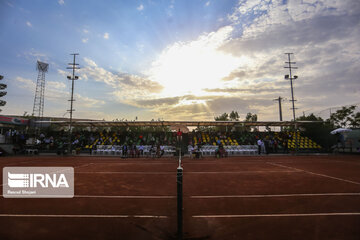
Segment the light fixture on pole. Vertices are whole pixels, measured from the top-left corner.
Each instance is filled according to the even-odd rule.
[[[78,66],[80,64],[76,64],[76,55],[80,55],[78,53],[70,54],[71,55],[73,55],[73,63],[69,63],[70,67],[67,67],[67,69],[71,69],[72,71],[72,76],[67,76],[67,79],[72,81],[71,96],[70,100],[67,101],[70,101],[70,110],[67,111],[70,112],[69,130],[68,141],[68,153],[71,154],[72,146],[71,138],[72,132],[72,119],[73,111],[75,111],[73,108],[73,102],[75,101],[73,97],[74,93],[74,80],[78,80],[79,76],[75,76],[75,70],[80,69]]]
[[[293,84],[293,80],[297,79],[299,77],[297,76],[292,76],[292,69],[297,69],[297,67],[292,66],[292,64],[296,64],[296,62],[291,62],[291,57],[290,57],[292,53],[284,53],[288,55],[288,62],[284,62],[288,64],[289,65],[283,68],[289,68],[289,74],[286,74],[285,77],[286,80],[290,80],[291,88],[291,95],[292,99],[290,101],[292,102],[293,120],[294,121],[296,120],[295,111],[295,102],[296,100],[294,98]]]

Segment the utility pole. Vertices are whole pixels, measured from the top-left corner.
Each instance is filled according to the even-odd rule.
[[[69,112],[70,112],[69,131],[68,142],[69,142],[68,149],[69,154],[71,154],[72,146],[71,138],[72,132],[72,115],[74,110],[75,112],[75,109],[73,109],[73,102],[75,101],[73,97],[74,93],[74,80],[78,80],[78,76],[75,75],[75,70],[80,69],[78,66],[80,64],[76,64],[76,56],[80,54],[76,53],[74,53],[69,55],[73,55],[73,63],[69,63],[68,65],[71,66],[66,68],[72,70],[72,74],[71,76],[67,76],[67,79],[72,81],[71,93],[71,97],[69,101],[70,101],[70,110],[66,110]]]
[[[283,121],[282,116],[282,108],[281,103],[283,99],[283,98],[279,96],[278,98],[272,100],[277,101],[278,101],[279,107],[279,113],[280,121]]]
[[[289,65],[283,68],[289,68],[289,75],[285,75],[285,79],[290,79],[291,89],[291,93],[292,99],[290,101],[292,102],[293,118],[294,123],[295,121],[295,102],[296,100],[294,99],[293,84],[293,80],[297,79],[299,77],[297,76],[292,76],[292,69],[297,69],[297,67],[292,66],[292,64],[296,64],[296,62],[291,62],[291,55],[294,53],[284,53],[288,55],[288,62],[284,62]]]
[[[283,121],[282,114],[282,108],[281,103],[283,99],[283,98],[279,96],[278,98],[272,100],[274,101],[278,101],[279,107],[279,113],[280,121]],[[281,129],[282,132],[282,126],[280,127]]]

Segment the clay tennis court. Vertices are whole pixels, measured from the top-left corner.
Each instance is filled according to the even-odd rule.
[[[184,239],[360,239],[360,156],[323,156],[248,156],[223,158],[183,159],[184,176],[183,181],[184,203]],[[71,166],[75,168],[75,197],[70,199],[12,199],[0,197],[0,239],[176,239],[177,224],[176,173],[178,162],[176,158],[157,158],[124,159],[113,157],[93,157],[87,156],[71,157],[33,156],[0,158],[0,166]]]

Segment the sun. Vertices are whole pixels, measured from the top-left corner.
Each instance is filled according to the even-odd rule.
[[[219,47],[227,40],[229,33],[233,30],[228,28],[201,37],[195,41],[187,43],[176,43],[164,50],[157,60],[153,64],[150,73],[151,79],[159,83],[164,87],[161,95],[165,97],[173,96],[192,95],[202,96],[207,93],[203,89],[220,88],[226,83],[222,79],[227,76],[240,65],[243,60],[228,53],[220,51]]]

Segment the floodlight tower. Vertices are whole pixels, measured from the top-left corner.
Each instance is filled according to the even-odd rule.
[[[69,130],[69,134],[68,138],[69,144],[68,151],[69,149],[69,154],[71,154],[71,149],[72,145],[71,141],[72,127],[72,119],[73,111],[75,111],[73,108],[73,102],[75,101],[73,96],[74,94],[74,80],[78,80],[79,77],[75,75],[75,70],[80,69],[78,66],[80,65],[78,64],[76,64],[76,56],[80,54],[76,53],[74,53],[69,55],[73,55],[73,63],[69,63],[67,69],[71,69],[72,70],[72,74],[71,76],[67,76],[67,79],[72,81],[71,96],[70,100],[67,101],[70,101],[70,110],[67,111],[70,113]]]
[[[0,85],[0,90],[5,90],[7,87],[7,85],[2,83]],[[5,91],[0,91],[0,98],[6,95],[8,93]],[[0,106],[4,106],[6,105],[6,101],[2,100],[0,100]],[[4,78],[2,77],[4,76],[0,75],[0,81]],[[0,109],[0,113],[2,110],[3,109]]]
[[[292,103],[292,108],[291,108],[293,111],[293,120],[295,123],[295,103],[293,90],[293,80],[297,79],[299,77],[297,76],[292,76],[292,69],[297,69],[297,67],[292,66],[292,64],[296,64],[296,62],[291,62],[291,55],[294,53],[284,53],[288,55],[288,62],[284,62],[288,64],[289,65],[283,68],[289,68],[289,75],[285,75],[285,79],[290,79],[291,87],[291,91],[292,99],[290,100]]]
[[[48,68],[49,64],[43,62],[37,61],[37,66],[38,74],[36,88],[34,100],[33,111],[33,116],[37,117],[38,118],[43,118],[44,104],[45,82],[45,74],[48,70]]]

